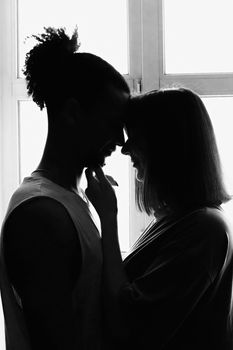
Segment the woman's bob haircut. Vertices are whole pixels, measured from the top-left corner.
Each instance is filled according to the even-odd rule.
[[[221,166],[213,128],[209,115],[200,97],[192,91],[184,88],[171,88],[169,89],[157,90],[137,96],[131,98],[126,121],[126,129],[139,130],[140,136],[146,144],[146,150],[144,156],[146,165],[143,182],[136,180],[136,199],[139,209],[150,214],[154,214],[168,210],[179,209],[183,210],[207,206],[218,206],[232,198],[227,193],[223,184]]]

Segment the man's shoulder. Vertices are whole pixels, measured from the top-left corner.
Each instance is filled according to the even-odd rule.
[[[62,204],[56,200],[49,197],[39,196],[28,199],[16,207],[9,215],[5,222],[2,234],[4,241],[6,241],[8,245],[15,246],[19,246],[23,249],[32,248],[36,250],[36,247],[40,248],[46,241],[46,244],[55,244],[59,246],[72,246],[73,244],[77,244],[77,236],[76,229],[68,212]]]
[[[51,198],[43,197],[35,197],[29,201],[29,200],[15,208],[6,221],[3,232],[3,253],[9,275],[18,292],[21,297],[27,295],[29,289],[34,293],[36,289],[43,289],[44,284],[49,288],[56,286],[63,281],[63,286],[59,289],[73,288],[77,278],[81,264],[81,251],[77,233],[72,221],[62,204]]]
[[[67,212],[63,204],[52,198],[44,196],[34,196],[23,201],[13,208],[7,218],[5,222],[6,227],[9,224],[18,226],[26,226],[30,224],[30,223],[36,225],[37,222],[40,225],[45,224],[49,224],[53,223],[55,226],[57,222],[53,220],[62,218],[66,221],[67,217]]]

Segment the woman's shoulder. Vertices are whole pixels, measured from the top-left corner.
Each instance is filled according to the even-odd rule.
[[[223,241],[229,241],[233,233],[232,226],[222,209],[217,207],[205,207],[188,214],[184,221],[190,229],[190,235],[194,234],[196,238],[200,238],[200,239],[204,240],[210,244],[216,245]]]
[[[200,209],[195,211],[194,210],[193,216],[197,225],[198,225],[204,229],[207,228],[211,228],[215,231],[224,231],[229,229],[230,224],[223,210],[219,207],[204,207]]]

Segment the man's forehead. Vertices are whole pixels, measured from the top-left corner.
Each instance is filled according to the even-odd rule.
[[[107,86],[106,90],[106,94],[109,100],[114,103],[122,103],[122,104],[126,103],[129,98],[130,94],[130,92],[118,87],[113,85],[114,84],[111,84]]]
[[[116,120],[122,123],[123,123],[125,119],[125,115],[127,107],[127,103],[129,98],[129,94],[123,91],[119,92],[118,92],[106,100],[106,106],[108,109],[107,113],[111,114],[111,119]]]

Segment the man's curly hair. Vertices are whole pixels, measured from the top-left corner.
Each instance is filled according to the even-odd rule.
[[[28,94],[32,96],[33,101],[37,103],[42,110],[44,108],[46,99],[53,95],[56,84],[60,79],[60,81],[64,79],[67,66],[69,63],[69,57],[75,53],[79,49],[80,45],[78,41],[78,31],[76,27],[71,38],[65,33],[65,28],[56,29],[51,27],[44,28],[45,32],[39,35],[31,35],[39,42],[27,53],[25,62],[24,71],[23,71],[26,78]]]
[[[28,93],[42,110],[48,102],[55,104],[61,103],[66,97],[74,97],[78,99],[81,104],[90,105],[90,101],[98,100],[98,98],[109,83],[123,90],[128,92],[129,88],[121,74],[115,70],[112,66],[101,58],[90,53],[77,52],[80,46],[77,26],[70,38],[65,32],[65,28],[56,29],[51,27],[44,28],[45,33],[31,36],[37,40],[37,44],[27,53],[23,72],[26,78]]]

